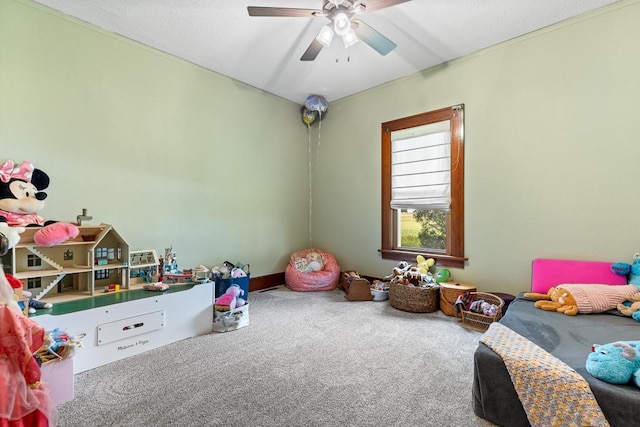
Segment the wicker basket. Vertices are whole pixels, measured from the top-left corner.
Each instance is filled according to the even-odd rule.
[[[455,303],[458,297],[466,292],[476,292],[476,287],[468,283],[452,282],[444,282],[440,284],[440,309],[445,315],[452,316],[462,317],[456,310]]]
[[[462,310],[462,323],[466,327],[480,331],[486,331],[491,323],[499,320],[502,315],[502,309],[504,302],[501,298],[493,294],[481,292],[470,292],[474,300],[483,300],[488,303],[493,304],[497,306],[496,315],[490,316],[466,310]]]
[[[425,288],[395,283],[390,283],[389,288],[389,302],[392,307],[404,311],[418,313],[429,313],[437,310],[437,304],[439,296],[439,286],[425,287]]]

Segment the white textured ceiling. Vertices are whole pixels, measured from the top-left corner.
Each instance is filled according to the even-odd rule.
[[[309,94],[322,95],[330,102],[516,37],[618,1],[616,0],[415,0],[360,15],[360,19],[396,43],[398,48],[383,57],[361,41],[347,50],[337,38],[311,62],[300,61],[301,56],[322,26],[328,22],[326,18],[274,17],[248,17],[247,6],[264,6],[321,9],[323,0],[34,0],[42,4],[111,32],[121,35],[302,105]]]

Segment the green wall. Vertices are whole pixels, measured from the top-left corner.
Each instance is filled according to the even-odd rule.
[[[112,223],[135,249],[162,249],[173,244],[183,268],[225,260],[250,262],[254,277],[283,271],[291,252],[309,245],[308,135],[300,121],[300,106],[24,0],[0,0],[0,159],[30,160],[53,178],[43,217],[71,221],[86,207],[96,223]],[[453,270],[453,279],[475,283],[480,289],[515,293],[528,287],[531,260],[539,256],[629,262],[640,247],[635,221],[640,204],[634,196],[640,153],[640,124],[634,107],[640,96],[640,25],[640,1],[626,1],[333,103],[321,129],[311,128],[312,151],[320,154],[313,177],[313,244],[335,253],[342,268],[376,276],[388,275],[395,263],[380,259],[380,123],[390,120],[459,103],[466,105],[466,268]]]
[[[375,276],[388,275],[395,263],[381,259],[377,251],[380,246],[380,123],[459,103],[465,103],[465,191],[466,267],[452,270],[454,280],[472,282],[480,289],[516,293],[529,287],[531,260],[541,257],[631,262],[634,252],[640,252],[640,235],[637,223],[640,201],[635,192],[638,186],[640,150],[640,121],[636,107],[640,98],[640,2],[626,1],[502,44],[400,80],[332,103],[322,130],[323,144],[314,195],[314,244],[334,252],[344,268]]]
[[[201,263],[209,266],[226,260],[250,263],[254,277],[284,271],[290,252],[308,245],[307,135],[300,121],[300,106],[35,4],[24,0],[0,0],[0,159],[27,160],[48,173],[52,181],[48,190],[49,196],[41,215],[48,219],[73,220],[86,207],[94,222],[112,224],[134,249],[156,249],[161,253],[171,244],[177,252],[180,267],[189,268]]]

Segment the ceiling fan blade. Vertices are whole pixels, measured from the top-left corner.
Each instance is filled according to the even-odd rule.
[[[400,4],[405,2],[412,1],[410,0],[363,0],[358,2],[359,3],[365,6],[365,12],[369,12],[376,11],[382,9]]]
[[[315,60],[317,56],[323,48],[325,46],[319,42],[318,41],[315,37],[309,46],[300,59],[302,61],[311,61]]]
[[[275,17],[305,17],[324,16],[324,12],[320,10],[314,9],[283,8],[275,7],[270,7],[248,6],[247,8],[250,16]]]
[[[359,38],[383,56],[394,50],[397,46],[396,44],[362,21],[358,20],[354,20],[352,23],[357,25],[353,25],[354,30]]]

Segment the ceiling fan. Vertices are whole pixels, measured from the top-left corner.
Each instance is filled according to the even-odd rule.
[[[324,47],[329,47],[335,35],[339,35],[342,39],[343,43],[346,48],[362,40],[380,54],[384,56],[393,50],[397,45],[364,22],[358,19],[354,19],[355,15],[371,12],[406,2],[411,0],[324,0],[322,9],[310,9],[271,7],[248,6],[248,12],[250,16],[259,17],[321,17],[329,19],[330,23],[322,27],[318,34],[308,47],[300,59],[302,61],[313,61]]]

